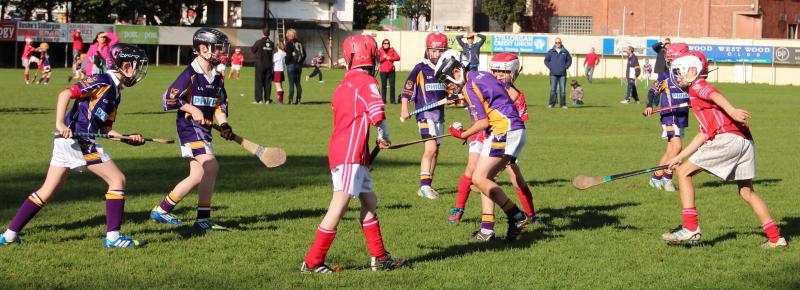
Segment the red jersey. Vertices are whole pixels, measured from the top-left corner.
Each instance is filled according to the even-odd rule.
[[[26,43],[23,50],[22,59],[30,59],[31,57],[31,53],[36,50],[35,49],[32,45],[31,43]]]
[[[244,62],[243,54],[239,53],[234,53],[231,58],[231,65],[238,65],[242,66]]]
[[[518,90],[517,90],[519,94],[518,98],[515,100],[514,104],[517,110],[522,121],[526,121],[529,119],[528,114],[527,105],[525,100],[524,93]]]
[[[328,151],[329,163],[331,169],[343,164],[361,164],[366,166],[370,165],[369,137],[370,127],[385,119],[384,104],[381,97],[377,80],[360,69],[356,68],[347,71],[342,82],[335,91],[331,103],[334,113],[334,126]]]
[[[713,140],[716,135],[724,133],[730,133],[738,135],[750,140],[753,139],[748,126],[735,121],[724,111],[709,98],[714,93],[721,93],[707,82],[704,78],[700,78],[692,84],[688,91],[692,108],[699,122],[699,132],[706,135],[705,141]]]
[[[227,54],[221,54],[219,58],[220,64],[221,64],[225,65],[227,62],[228,58]]]

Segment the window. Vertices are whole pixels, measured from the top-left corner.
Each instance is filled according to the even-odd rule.
[[[592,20],[592,16],[550,16],[550,33],[569,34],[581,34],[590,35],[593,33]]]
[[[797,32],[798,24],[788,24],[787,35],[787,39],[797,39],[798,37]]]

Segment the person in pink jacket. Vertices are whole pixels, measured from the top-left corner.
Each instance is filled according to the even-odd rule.
[[[389,80],[390,94],[390,100],[391,104],[398,104],[399,100],[395,101],[395,70],[394,61],[399,61],[400,59],[399,54],[390,46],[390,42],[387,38],[382,41],[382,46],[379,50],[379,57],[380,65],[379,69],[381,80],[381,96],[384,103],[387,101],[386,95],[387,85],[387,79]]]
[[[105,67],[99,68],[94,64],[100,63],[105,64],[110,63],[106,60],[111,56],[108,51],[109,47],[119,42],[119,37],[112,32],[99,32],[96,36],[86,55],[87,63],[85,70],[85,74],[88,76],[99,73],[104,73],[106,68]],[[97,59],[98,54],[102,59]]]

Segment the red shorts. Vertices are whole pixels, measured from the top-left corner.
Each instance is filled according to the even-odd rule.
[[[284,81],[284,71],[275,71],[273,74],[273,82],[275,82],[279,83]]]

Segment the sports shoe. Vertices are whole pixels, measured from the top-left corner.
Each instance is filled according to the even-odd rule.
[[[620,103],[625,104],[629,104],[629,100],[625,99],[627,100],[620,101]]]
[[[177,219],[175,216],[168,212],[163,212],[163,213],[158,211],[158,206],[157,206],[151,211],[150,215],[150,219],[157,222],[175,225],[178,226],[183,224],[183,222]]]
[[[418,196],[423,197],[430,199],[436,199],[440,196],[438,194],[432,187],[428,186],[421,186],[418,192]]]
[[[788,247],[788,244],[784,237],[781,237],[777,242],[773,243],[768,240],[768,241],[760,246],[763,248],[771,248]]]
[[[283,102],[277,101],[272,104],[276,105],[283,105]]]
[[[477,231],[475,231],[471,237],[470,235],[470,240],[484,241],[486,242],[495,240],[494,233],[490,234],[484,234],[479,230]]]
[[[519,220],[509,220],[508,223],[508,227],[507,234],[504,240],[506,242],[512,242],[517,239],[517,238],[520,234],[522,230],[526,226],[527,222],[527,217],[524,218]]]
[[[460,222],[460,220],[464,212],[464,209],[458,208],[453,208],[452,207],[450,216],[448,217],[448,221],[451,223],[455,223]]]
[[[635,101],[635,104],[640,104],[640,101]]]
[[[386,256],[383,260],[379,260],[375,257],[371,257],[370,267],[373,272],[377,271],[390,270],[395,269],[401,266],[406,262],[406,258],[400,257],[394,257],[389,254],[391,253],[386,252]]]
[[[535,215],[531,215],[533,216],[527,216],[525,225],[524,226],[526,229],[530,224],[543,225],[544,225],[544,223],[541,219],[541,218]]]
[[[68,76],[68,82],[72,82],[71,81],[73,78],[73,76]]]
[[[258,101],[260,102],[253,102],[250,104],[262,104],[262,102]]]
[[[308,81],[309,80],[309,76],[306,76],[305,79],[305,81]]]
[[[227,227],[220,226],[216,224],[206,221],[199,221],[194,223],[192,227],[196,229],[210,230],[217,231],[228,231]]]
[[[0,246],[15,244],[22,244],[20,243],[25,242],[27,241],[20,239],[22,238],[17,237],[12,241],[7,241],[4,236],[0,235]]]
[[[323,83],[324,85],[325,81],[319,81],[319,83]]]
[[[568,109],[568,107],[564,105],[565,106],[561,106],[562,109]]]
[[[336,271],[333,269],[325,264],[321,264],[315,267],[311,268],[305,263],[307,262],[303,262],[300,269],[301,273],[313,273],[328,274],[333,273]]]
[[[669,191],[672,192],[676,190],[673,184],[673,181],[674,180],[665,178],[661,180],[662,187],[665,191]]]
[[[551,105],[548,105],[547,108],[552,108],[555,106]]]
[[[681,225],[667,233],[661,235],[661,239],[665,241],[672,242],[687,242],[691,243],[698,242],[701,238],[701,230],[699,226],[695,231],[690,231]]]
[[[30,84],[29,80],[24,81],[27,83],[25,84]]]
[[[146,244],[144,241],[131,239],[131,238],[125,235],[120,235],[116,240],[112,241],[108,240],[109,239],[104,239],[104,248],[117,248],[134,247],[138,247],[143,246]]]
[[[663,189],[662,182],[663,178],[662,180],[651,178],[649,184],[649,186],[657,189]]]

